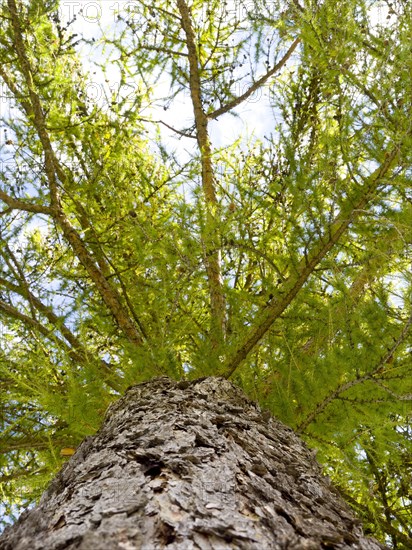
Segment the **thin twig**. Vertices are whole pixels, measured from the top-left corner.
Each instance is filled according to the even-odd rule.
[[[284,56],[273,68],[251,85],[246,92],[236,98],[218,109],[207,115],[208,119],[215,119],[239,105],[249,97],[264,84],[265,84],[267,80],[275,74],[285,65],[300,42],[301,40],[298,36],[294,41]]]

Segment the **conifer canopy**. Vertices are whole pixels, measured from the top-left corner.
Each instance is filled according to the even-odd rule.
[[[131,385],[165,374],[176,381],[212,375],[227,377],[315,448],[323,467],[374,536],[398,549],[412,547],[412,363],[411,359],[412,161],[412,12],[407,0],[233,0],[160,0],[156,2],[71,3],[52,0],[3,0],[0,9],[0,380],[1,402],[0,486],[4,523],[36,498],[80,441],[97,430],[108,406]]]

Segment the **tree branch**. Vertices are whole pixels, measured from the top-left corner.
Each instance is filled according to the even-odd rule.
[[[7,0],[14,36],[14,42],[22,73],[26,82],[28,89],[30,101],[29,109],[40,140],[44,151],[45,159],[45,169],[48,177],[50,193],[50,206],[53,208],[59,207],[59,197],[57,183],[54,170],[54,154],[49,136],[45,127],[44,116],[40,100],[36,92],[29,60],[26,54],[17,8],[15,0]]]
[[[296,38],[282,59],[269,71],[250,86],[246,92],[220,108],[207,115],[208,119],[215,119],[239,105],[249,97],[257,90],[271,77],[279,71],[286,63],[289,59],[301,40],[300,38]]]
[[[70,349],[69,345],[54,334],[53,330],[47,328],[37,320],[22,313],[18,309],[4,301],[0,299],[0,311],[3,311],[6,315],[22,322],[27,327],[31,327],[47,338],[57,342],[59,346],[70,354],[75,360],[81,361],[81,356],[74,350]]]
[[[396,541],[404,544],[407,549],[411,544],[412,538],[402,533],[389,522],[385,521],[382,517],[377,517],[366,505],[362,505],[360,502],[347,492],[347,489],[333,481],[344,498],[352,507],[355,511],[363,515],[369,522],[373,524],[376,522],[380,525],[382,529],[391,535]],[[399,520],[399,514],[396,514],[396,518]]]
[[[40,100],[35,90],[30,64],[25,49],[15,0],[7,0],[11,18],[17,54],[23,75],[29,91],[30,104],[26,101],[23,105],[28,116],[33,119],[33,124],[41,141],[45,156],[45,170],[49,184],[51,216],[62,230],[63,234],[96,286],[105,303],[130,342],[135,345],[141,345],[143,341],[139,332],[123,306],[119,295],[116,289],[112,287],[78,233],[64,213],[60,199],[56,174],[63,178],[62,184],[65,180],[65,175],[54,153],[48,133]]]
[[[52,443],[55,447],[62,446],[66,446],[71,443],[70,438],[62,436],[58,438],[50,440],[44,434],[44,440],[36,439],[29,436],[25,437],[9,437],[0,445],[0,453],[3,454],[15,451],[25,451],[42,450],[50,448]]]
[[[39,214],[51,215],[52,211],[48,206],[42,206],[38,205],[17,199],[12,197],[0,189],[0,199],[5,203],[13,210],[19,210]]]
[[[336,244],[354,220],[370,201],[383,177],[388,173],[393,166],[399,154],[399,148],[395,147],[390,153],[386,153],[385,160],[379,168],[367,178],[367,182],[358,190],[357,195],[347,199],[339,214],[331,224],[327,238],[323,237],[319,239],[307,257],[303,258],[296,268],[296,273],[288,278],[279,288],[280,297],[274,299],[258,314],[255,325],[251,327],[240,345],[228,358],[222,370],[222,375],[227,378],[231,376],[237,368],[241,364],[279,317],[286,309],[313,272],[315,268],[327,254]]]
[[[347,302],[346,298],[349,298],[350,303],[355,304],[363,295],[368,284],[375,280],[379,275],[387,266],[382,253],[376,252],[374,256],[366,261],[362,268],[354,279],[345,297],[344,302],[339,302],[333,308],[331,315],[333,318],[338,320],[337,326],[340,327],[339,321],[345,319],[346,306]],[[312,337],[302,346],[302,351],[306,356],[311,356],[324,346],[331,336],[328,325],[325,325],[322,331],[316,337]],[[397,228],[392,228],[385,237],[386,242],[391,242],[395,239],[399,239],[399,234]],[[386,254],[388,257],[391,253],[390,247]],[[339,329],[335,329],[335,333]]]
[[[72,348],[69,348],[66,343],[59,339],[54,335],[52,340],[58,342],[69,354],[72,359],[81,364],[89,363],[88,352],[77,338],[64,323],[63,319],[55,314],[51,307],[47,306],[27,289],[29,288],[18,286],[0,276],[0,284],[8,290],[26,298],[35,309],[45,316],[55,329],[59,331]],[[8,314],[28,325],[38,329],[43,335],[49,338],[53,332],[49,330],[36,320],[18,312],[16,308],[10,309],[11,306],[7,309],[1,306],[6,302],[0,302],[0,308]],[[117,391],[120,391],[122,384],[122,379],[114,373],[108,364],[104,360],[99,360],[99,364],[107,384]]]
[[[411,395],[403,396],[398,396],[389,389],[381,384],[376,380],[376,376],[382,373],[382,371],[394,356],[397,349],[405,339],[412,324],[412,313],[404,327],[400,335],[394,344],[373,370],[360,377],[340,385],[326,396],[321,402],[317,404],[315,408],[311,413],[307,415],[306,419],[297,426],[296,431],[298,434],[302,433],[327,406],[341,394],[355,386],[363,383],[366,381],[372,381],[376,383],[386,391],[401,400],[410,400],[412,397]]]
[[[212,345],[216,347],[224,341],[226,330],[226,307],[222,281],[220,239],[216,230],[218,210],[218,203],[215,189],[216,185],[212,161],[212,151],[210,139],[208,133],[208,118],[203,109],[201,93],[200,67],[196,45],[196,40],[191,20],[190,12],[185,0],[177,0],[177,5],[181,16],[182,26],[186,36],[190,73],[189,82],[196,127],[197,140],[201,156],[202,172],[202,185],[206,203],[207,217],[206,227],[203,232],[204,252],[204,259],[208,279],[211,304],[211,323]]]

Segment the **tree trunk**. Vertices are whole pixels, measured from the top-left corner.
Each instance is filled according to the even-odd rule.
[[[111,550],[200,549],[313,550],[330,548],[377,550],[384,547],[372,539],[365,538],[359,523],[323,474],[313,454],[291,430],[272,418],[266,418],[257,405],[249,401],[240,390],[224,379],[210,378],[178,383],[166,378],[159,378],[130,388],[124,397],[110,407],[102,427],[94,437],[87,438],[53,481],[35,509],[24,512],[14,526],[7,528],[0,540],[0,550],[47,550],[52,549]]]

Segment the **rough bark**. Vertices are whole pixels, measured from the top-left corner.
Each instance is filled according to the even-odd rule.
[[[384,546],[363,536],[360,524],[327,479],[322,474],[313,454],[290,429],[266,415],[239,390],[226,380],[219,378],[208,378],[190,382],[174,382],[167,378],[159,378],[129,389],[124,397],[108,409],[102,428],[94,437],[87,438],[53,481],[36,508],[23,514],[14,526],[7,528],[0,540],[0,550],[102,549],[106,550],[161,549],[265,549],[312,550],[327,548],[377,550]]]

